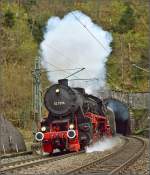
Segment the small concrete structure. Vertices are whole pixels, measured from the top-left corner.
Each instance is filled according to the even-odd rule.
[[[26,148],[25,143],[23,137],[19,131],[18,130],[18,129],[13,126],[11,122],[10,122],[5,118],[0,115],[0,155],[4,155],[2,154],[17,152],[26,151]]]

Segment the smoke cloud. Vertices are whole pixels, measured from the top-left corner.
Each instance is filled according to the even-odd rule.
[[[104,138],[104,139],[99,141],[92,145],[86,148],[86,152],[89,153],[97,151],[102,151],[100,152],[110,149],[119,144],[121,144],[121,139],[118,137],[113,137],[111,138]]]
[[[78,68],[84,68],[86,69],[73,76],[68,79],[96,79],[98,80],[89,81],[73,80],[69,81],[70,86],[75,86],[84,87],[90,93],[93,89],[95,90],[105,86],[105,79],[106,71],[105,64],[111,51],[110,43],[112,42],[112,38],[111,34],[92,22],[91,18],[79,11],[74,11],[69,13],[61,19],[58,17],[51,17],[48,21],[46,28],[45,34],[44,35],[44,39],[40,46],[41,56],[41,60],[42,66],[48,71],[48,79],[54,83],[56,83],[58,79],[65,78],[74,72],[79,70]],[[87,28],[94,36],[93,38],[90,33],[86,29]],[[64,69],[75,69],[73,70],[68,70],[64,71]],[[54,71],[58,69],[60,71]]]

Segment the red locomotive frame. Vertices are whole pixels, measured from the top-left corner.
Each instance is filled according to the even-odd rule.
[[[37,134],[41,135],[42,147],[42,149],[43,151],[52,154],[54,149],[59,148],[60,150],[64,150],[65,149],[71,152],[75,151],[78,152],[81,148],[81,144],[79,139],[79,135],[77,119],[77,117],[79,116],[75,115],[75,123],[74,129],[70,129],[69,126],[70,126],[69,119],[63,120],[65,121],[60,120],[56,120],[53,122],[49,124],[49,131],[39,132]],[[90,121],[92,125],[93,131],[92,143],[94,143],[100,139],[101,137],[105,135],[106,136],[111,137],[112,135],[108,119],[107,118],[107,117],[94,114],[90,112],[86,112],[88,113],[85,113],[84,117],[90,118]],[[66,128],[64,130],[60,130],[55,126],[57,123],[57,126],[62,125]],[[75,136],[76,137],[70,138],[72,136],[68,136],[68,133],[73,134],[75,134]],[[64,140],[64,142],[60,142],[60,140]],[[55,127],[52,126],[54,125]]]

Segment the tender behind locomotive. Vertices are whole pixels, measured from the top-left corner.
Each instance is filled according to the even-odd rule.
[[[44,100],[45,106],[49,112],[48,117],[44,119],[41,123],[41,131],[36,134],[36,140],[42,142],[42,148],[44,152],[52,153],[54,149],[59,148],[62,152],[63,150],[74,151],[78,151],[95,142],[103,136],[103,135],[110,136],[115,133],[115,129],[114,120],[111,116],[107,116],[106,113],[108,114],[108,109],[106,109],[101,100],[94,96],[86,94],[84,88],[72,88],[68,86],[68,79],[58,80],[58,84],[55,84],[50,87],[45,94]],[[109,123],[110,118],[111,120],[111,127]]]

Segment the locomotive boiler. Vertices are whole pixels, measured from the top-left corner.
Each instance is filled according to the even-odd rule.
[[[68,85],[68,79],[59,80],[57,84],[55,84],[48,88],[45,94],[44,101],[45,106],[48,111],[48,115],[41,123],[41,131],[37,132],[35,136],[36,140],[42,142],[42,148],[44,152],[52,153],[54,149],[58,149],[61,151],[67,150],[68,151],[78,151],[95,142],[105,135],[106,136],[111,137],[115,132],[115,121],[111,111],[107,108],[103,104],[102,100],[92,95],[87,94],[83,88],[73,88]]]

